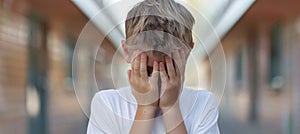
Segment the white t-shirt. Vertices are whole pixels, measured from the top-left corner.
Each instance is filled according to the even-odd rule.
[[[131,92],[131,90],[129,87],[125,87],[117,90],[112,89],[110,90],[104,90],[96,93],[92,101],[91,106],[91,113],[89,122],[88,127],[87,134],[127,134],[129,133],[134,120],[137,108],[137,104],[135,99]],[[182,91],[179,102],[180,108],[188,134],[219,134],[219,130],[217,122],[218,120],[218,105],[216,100],[213,94],[206,90],[196,90],[184,88]],[[159,111],[155,114],[159,115],[154,119],[154,124],[152,130],[152,134],[166,134],[165,130],[162,117]]]

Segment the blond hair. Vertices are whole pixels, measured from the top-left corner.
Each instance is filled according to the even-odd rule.
[[[158,49],[164,49],[162,48],[170,49],[170,47],[174,46],[174,42],[172,37],[177,39],[185,45],[185,47],[192,48],[193,42],[192,33],[192,29],[195,22],[194,18],[190,12],[182,5],[178,3],[173,0],[144,0],[136,5],[136,6],[129,11],[125,24],[127,44],[130,44],[127,46],[132,46],[142,42],[153,48]],[[147,32],[152,30],[152,33],[146,33],[142,34],[143,32]],[[173,36],[171,37],[167,35]]]

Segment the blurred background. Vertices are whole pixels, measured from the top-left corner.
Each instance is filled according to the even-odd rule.
[[[126,74],[119,68],[126,68],[126,63],[122,62],[113,63],[123,56],[119,50],[120,42],[124,37],[124,29],[119,20],[127,16],[117,10],[109,10],[97,19],[91,20],[89,27],[94,29],[84,35],[80,36],[83,29],[92,17],[96,15],[100,10],[112,6],[118,7],[118,0],[0,0],[0,134],[81,134],[86,132],[88,120],[84,109],[89,109],[89,101],[95,92],[90,77],[95,76],[97,82],[102,89],[114,88],[116,83],[112,80],[115,76],[126,82]],[[300,70],[300,18],[300,0],[294,0],[202,0],[182,0],[178,1],[189,5],[191,9],[202,13],[220,37],[225,56],[226,64],[217,67],[225,70],[226,76],[225,90],[220,106],[220,115],[219,124],[221,133],[228,134],[300,134]],[[188,69],[186,73],[186,81],[191,87],[210,89],[212,81],[212,71],[210,57],[219,56],[219,49],[220,45],[216,37],[206,36],[212,34],[205,24],[200,22],[195,26],[195,31],[200,31],[201,42],[207,46],[205,53],[197,47],[193,50],[195,54],[199,53],[194,60],[199,72],[195,74],[193,69]],[[78,37],[82,39],[80,44],[85,44],[82,52],[77,55],[80,66],[72,69],[73,55]],[[92,50],[90,37],[98,38],[98,35],[105,37],[104,42],[98,42],[99,50]],[[72,83],[74,79],[80,80],[80,89],[75,91]],[[127,0],[129,4],[122,5],[126,9],[130,9],[137,1]],[[86,66],[94,68],[94,74],[89,73]],[[97,51],[97,57],[91,56],[91,51]],[[114,30],[108,29],[111,25],[118,25]],[[200,79],[200,84],[195,85],[196,78]],[[116,76],[111,74],[112,67],[114,68]],[[215,93],[222,94],[221,90]],[[197,13],[192,11],[197,18]],[[220,56],[220,62],[224,61]],[[106,36],[107,31],[111,33]]]

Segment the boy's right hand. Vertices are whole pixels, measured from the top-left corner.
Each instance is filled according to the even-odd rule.
[[[128,70],[128,75],[131,88],[132,92],[136,99],[139,107],[145,107],[153,109],[155,109],[158,107],[159,95],[158,78],[159,80],[159,71],[158,62],[154,60],[153,67],[153,71],[151,77],[148,77],[147,70],[147,55],[144,53],[142,53],[137,56],[134,59],[131,64],[131,70]]]

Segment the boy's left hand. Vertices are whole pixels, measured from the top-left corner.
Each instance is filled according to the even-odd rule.
[[[161,86],[161,94],[159,102],[159,106],[162,110],[163,112],[167,111],[175,105],[178,105],[178,100],[180,95],[184,80],[184,76],[186,61],[186,56],[183,50],[177,50],[171,54],[175,62],[175,66],[174,66],[171,58],[167,56],[165,58],[167,69],[167,73],[166,70],[164,66],[165,66],[162,62],[159,64],[160,68]]]

